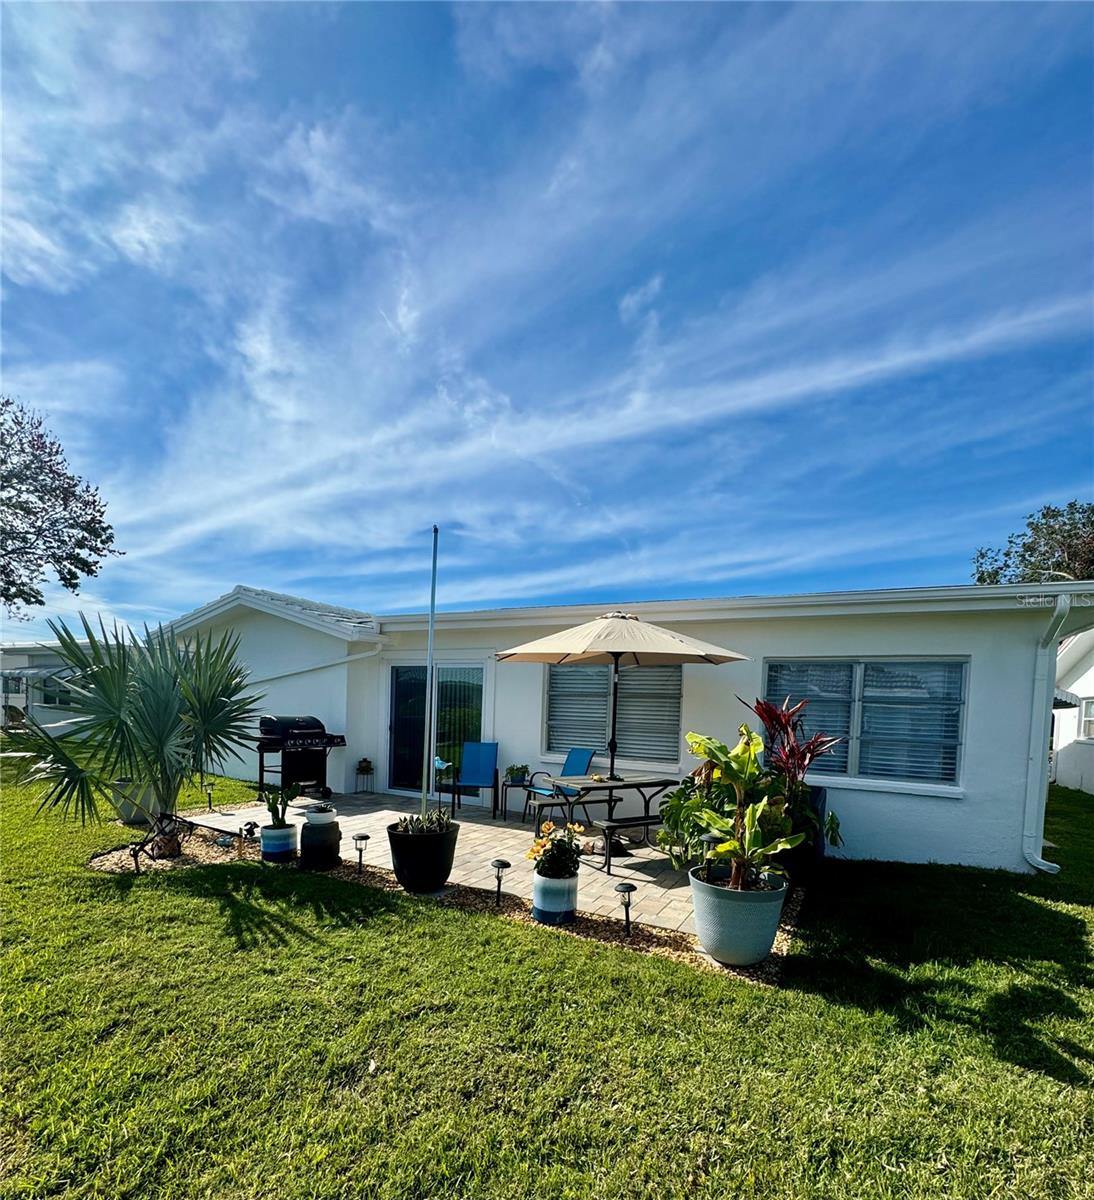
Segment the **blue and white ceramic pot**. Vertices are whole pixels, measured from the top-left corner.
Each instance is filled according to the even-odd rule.
[[[260,835],[261,857],[263,861],[276,863],[291,862],[296,859],[298,840],[298,828],[294,823],[285,828],[277,828],[271,825],[261,827],[259,831]]]
[[[535,920],[548,925],[560,925],[575,921],[578,884],[578,874],[565,878],[547,878],[534,871],[533,878],[532,916]]]

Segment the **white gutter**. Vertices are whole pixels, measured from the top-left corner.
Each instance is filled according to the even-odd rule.
[[[359,652],[326,662],[310,665],[278,673],[260,677],[248,678],[248,684],[265,683],[281,679],[340,666],[344,664],[377,656],[385,647],[381,642],[368,651]]]
[[[1057,596],[1051,619],[1037,646],[1033,688],[1029,751],[1023,821],[1023,856],[1028,863],[1038,870],[1052,874],[1059,873],[1060,865],[1049,862],[1042,857],[1045,803],[1048,783],[1048,753],[1052,715],[1051,702],[1055,684],[1056,649],[1060,631],[1071,609],[1072,598],[1068,592]]]

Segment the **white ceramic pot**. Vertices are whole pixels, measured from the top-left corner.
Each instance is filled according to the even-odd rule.
[[[155,798],[153,785],[136,783],[130,779],[119,779],[112,782],[112,802],[121,821],[129,825],[148,825],[151,818],[159,815],[160,807]]]
[[[330,811],[316,811],[312,809],[305,810],[305,819],[308,824],[317,825],[322,825],[331,824],[337,821],[338,816],[337,811],[332,808]]]
[[[533,878],[532,916],[536,920],[547,925],[559,925],[573,922],[576,917],[576,907],[578,884],[578,874],[565,878],[545,878],[535,871]]]

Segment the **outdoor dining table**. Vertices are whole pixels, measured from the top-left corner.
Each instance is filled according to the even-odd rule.
[[[605,777],[595,778],[591,776],[551,776],[547,780],[556,790],[559,805],[567,808],[568,820],[572,822],[575,807],[586,808],[593,804],[607,805],[607,818],[612,821],[618,803],[636,794],[643,801],[643,818],[649,820],[652,803],[668,789],[679,785],[679,778],[657,775],[630,775],[624,778],[609,779]],[[536,836],[539,836],[542,812],[537,808],[536,821]]]

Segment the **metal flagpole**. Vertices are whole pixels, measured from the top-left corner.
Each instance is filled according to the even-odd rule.
[[[434,524],[432,528],[432,567],[430,605],[428,626],[426,691],[425,706],[425,725],[423,742],[422,773],[421,814],[423,820],[428,812],[430,775],[433,707],[434,651],[434,638],[436,598],[438,541],[439,527]]]

